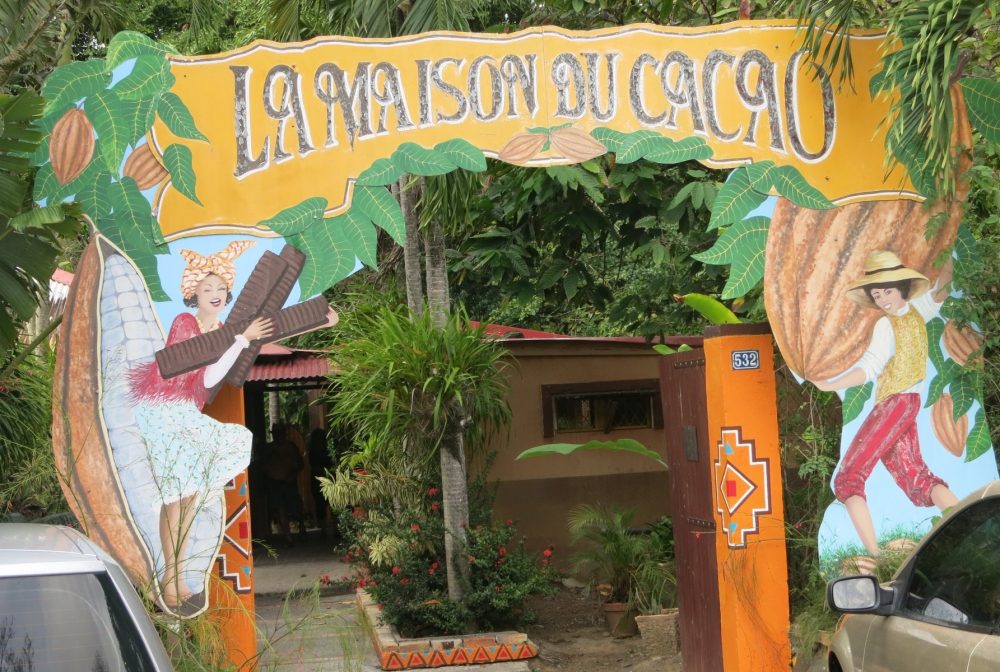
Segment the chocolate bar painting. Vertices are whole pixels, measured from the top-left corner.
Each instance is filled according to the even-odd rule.
[[[178,301],[154,302],[146,278],[123,250],[96,233],[81,259],[69,300],[59,353],[59,368],[72,376],[56,375],[55,409],[69,421],[55,423],[53,441],[59,471],[70,475],[73,511],[91,536],[96,535],[127,571],[134,582],[165,611],[179,617],[191,617],[208,610],[209,580],[219,557],[227,525],[224,490],[249,464],[253,434],[246,427],[213,419],[201,411],[224,385],[242,386],[263,344],[333,324],[336,318],[322,296],[287,306],[307,259],[301,251],[278,240],[209,236],[178,241],[158,266],[162,285],[171,288]]]

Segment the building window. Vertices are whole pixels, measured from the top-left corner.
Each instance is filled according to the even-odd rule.
[[[542,386],[543,416],[544,437],[550,437],[557,433],[576,432],[599,432],[606,433],[617,430],[652,428],[663,428],[662,411],[658,379],[614,381]]]

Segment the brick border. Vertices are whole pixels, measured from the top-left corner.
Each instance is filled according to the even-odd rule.
[[[390,625],[382,623],[378,606],[365,590],[359,588],[356,592],[356,605],[370,625],[369,632],[382,670],[402,670],[456,665],[485,664],[529,659],[538,656],[538,646],[528,639],[525,633],[510,631],[468,634],[463,636],[410,639],[403,638]]]

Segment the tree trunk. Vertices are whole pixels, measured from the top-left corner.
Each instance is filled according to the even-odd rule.
[[[445,551],[449,598],[454,601],[461,601],[470,589],[470,571],[466,550],[466,528],[468,524],[468,508],[467,479],[462,428],[445,437],[440,448],[440,457],[442,484],[443,513],[445,528]]]
[[[407,303],[409,307],[415,314],[420,315],[423,309],[424,295],[421,275],[419,218],[416,205],[419,194],[416,186],[407,188],[408,175],[403,175],[398,181],[399,199],[404,218],[406,235],[404,250],[404,268]]]
[[[424,241],[426,266],[426,278],[428,306],[435,324],[441,329],[446,322],[450,304],[450,299],[447,275],[445,248],[445,238],[442,226],[438,221],[432,221],[426,228]]]

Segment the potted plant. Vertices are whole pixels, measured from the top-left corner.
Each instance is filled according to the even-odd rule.
[[[639,567],[634,584],[631,603],[638,613],[635,620],[642,639],[641,648],[647,658],[675,655],[679,650],[679,612],[676,606],[676,583],[672,562],[659,561],[651,557]]]
[[[575,573],[588,576],[604,599],[603,606],[607,623],[613,637],[626,637],[636,635],[635,610],[629,601],[635,592],[635,585],[639,570],[647,557],[648,543],[646,537],[632,533],[631,524],[636,512],[632,509],[620,509],[615,507],[580,505],[571,511],[568,518],[571,543],[580,545],[580,549],[573,555]]]

